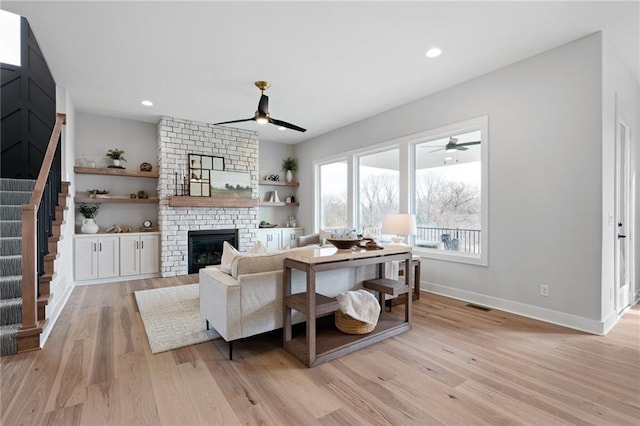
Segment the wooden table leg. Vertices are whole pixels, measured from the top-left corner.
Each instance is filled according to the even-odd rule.
[[[420,290],[421,268],[421,261],[422,260],[418,259],[413,261],[414,263],[414,291],[415,299],[418,300],[420,299]]]

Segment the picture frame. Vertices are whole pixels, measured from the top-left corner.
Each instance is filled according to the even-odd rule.
[[[250,173],[235,172],[212,170],[210,176],[211,177],[210,182],[211,188],[210,193],[212,197],[250,199],[252,198],[252,194],[251,177]]]

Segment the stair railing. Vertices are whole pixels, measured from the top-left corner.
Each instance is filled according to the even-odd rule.
[[[22,206],[22,298],[23,302],[22,311],[22,326],[19,333],[38,328],[38,316],[39,278],[42,274],[44,269],[44,257],[48,252],[48,239],[52,234],[52,222],[55,217],[55,208],[57,204],[57,197],[61,187],[61,159],[59,143],[62,127],[66,122],[66,114],[56,114],[56,120],[30,202]]]

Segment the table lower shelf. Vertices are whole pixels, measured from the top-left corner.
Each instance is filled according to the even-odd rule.
[[[285,343],[285,350],[309,367],[313,367],[339,357],[355,351],[411,329],[411,325],[402,318],[382,311],[375,329],[370,333],[363,335],[354,335],[343,333],[333,326],[321,325],[319,323],[316,333],[316,356],[314,360],[309,363],[308,348],[305,333],[295,336],[289,341]]]

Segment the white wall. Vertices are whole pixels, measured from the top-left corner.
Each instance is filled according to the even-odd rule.
[[[600,34],[594,34],[406,105],[297,145],[295,151],[299,159],[300,193],[312,194],[313,161],[358,148],[479,116],[489,115],[489,267],[426,259],[423,264],[423,280],[430,290],[571,326],[598,332],[602,325],[600,287],[601,275],[602,181],[601,76]],[[300,221],[305,228],[313,225],[313,207],[310,202],[300,206]],[[543,283],[550,286],[550,297],[539,296],[539,286]]]
[[[282,171],[282,160],[290,156],[294,156],[293,151],[293,145],[271,142],[259,141],[259,179],[264,180],[268,175],[275,174],[279,175],[280,180],[285,181],[285,172]],[[282,226],[286,226],[286,220],[289,215],[297,215],[297,208],[293,207],[260,207],[259,212],[259,221],[265,221]],[[298,197],[297,190],[287,187],[273,187],[263,186],[259,188],[260,190],[260,196],[263,201],[266,193],[277,189],[280,199],[284,201],[289,196],[294,195]],[[311,202],[311,197],[306,197],[306,202]],[[297,177],[294,172],[294,181]]]
[[[109,165],[105,155],[108,150],[117,148],[125,151],[124,157],[128,160],[123,164],[127,169],[139,170],[139,165],[143,162],[151,163],[154,170],[157,170],[157,124],[78,112],[76,120],[76,144],[75,159],[84,158],[96,161],[97,167],[105,167]],[[76,176],[76,183],[75,191],[80,195],[85,195],[88,189],[108,189],[112,195],[126,195],[143,190],[151,196],[157,196],[157,179],[146,179],[82,174]],[[101,232],[113,225],[139,227],[146,218],[157,224],[158,205],[152,204],[101,204],[96,220]],[[82,216],[76,212],[75,222],[77,234],[81,224]]]

